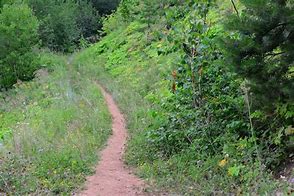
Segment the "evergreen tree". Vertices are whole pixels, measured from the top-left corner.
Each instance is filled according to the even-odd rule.
[[[94,8],[91,2],[83,1],[79,1],[77,10],[76,19],[78,27],[81,31],[81,35],[84,37],[89,37],[93,35],[97,34],[97,30],[101,29],[102,25],[101,22],[101,18],[99,14]]]
[[[263,150],[262,153],[265,163],[273,167],[277,165],[286,158],[291,150],[291,135],[288,130],[293,129],[294,121],[294,77],[290,76],[293,68],[294,60],[294,7],[293,0],[241,0],[244,6],[244,10],[239,10],[234,6],[236,12],[234,16],[229,16],[226,27],[233,32],[230,38],[225,39],[226,56],[229,63],[233,66],[235,71],[242,77],[247,80],[244,90],[252,131],[259,140],[259,147]]]
[[[293,102],[294,94],[294,83],[293,78],[286,77],[290,67],[294,62],[294,12],[292,0],[242,0],[241,2],[245,5],[245,9],[241,11],[241,15],[230,16],[226,27],[233,31],[237,32],[236,36],[225,40],[227,51],[227,55],[230,62],[235,68],[236,72],[245,78],[249,80],[253,94],[259,98],[254,101],[259,100],[257,104],[266,107],[271,113],[273,109],[273,105],[279,101],[284,102]]]

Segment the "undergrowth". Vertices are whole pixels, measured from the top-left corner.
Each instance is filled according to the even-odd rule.
[[[36,73],[37,77],[34,81],[16,84],[14,89],[1,93],[0,106],[0,133],[1,137],[0,158],[0,193],[18,195],[34,194],[36,195],[69,194],[78,188],[85,180],[85,176],[89,175],[93,172],[92,168],[97,161],[97,150],[101,148],[110,133],[111,119],[107,109],[102,95],[93,81],[85,77],[81,78],[79,74],[71,67],[70,62],[67,63],[66,57],[59,56],[46,53],[41,53],[41,61],[44,68]]]

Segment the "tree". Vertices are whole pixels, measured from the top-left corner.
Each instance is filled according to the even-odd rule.
[[[287,157],[287,153],[291,152],[290,148],[291,134],[286,133],[291,130],[294,124],[294,79],[291,75],[291,69],[293,69],[294,59],[294,9],[292,0],[241,0],[244,6],[244,10],[239,10],[234,6],[236,14],[228,17],[226,28],[231,31],[231,36],[224,39],[227,59],[230,65],[232,65],[237,74],[247,81],[245,87],[243,87],[251,122],[251,129],[255,132],[255,136],[259,139],[260,145],[264,150],[262,154],[266,160],[266,163],[273,167],[278,164]]]
[[[76,13],[77,7],[76,3],[72,1],[45,0],[39,1],[41,0],[30,0],[29,3],[38,19],[40,20],[40,26],[39,31],[40,37],[42,41],[42,46],[47,47],[53,50],[67,52],[71,50],[74,46],[74,42],[79,39],[80,34],[80,30],[75,19],[76,19]]]
[[[293,3],[291,6],[291,1],[283,0],[260,0],[256,1],[248,0],[242,0],[245,8],[240,15],[230,16],[226,26],[229,29],[237,33],[235,38],[229,38],[225,40],[229,62],[235,67],[235,71],[243,77],[249,80],[252,91],[258,98],[258,104],[268,108],[272,113],[274,103],[275,104],[279,101],[285,102],[294,100],[294,83],[293,79],[287,78],[286,75],[290,67],[294,62],[294,25],[293,21],[294,15]]]
[[[0,88],[6,88],[10,87],[19,80],[28,80],[32,78],[34,72],[37,68],[36,60],[35,55],[33,52],[33,48],[37,45],[39,40],[37,31],[39,24],[37,18],[33,14],[31,9],[25,4],[13,4],[11,5],[4,5],[0,14]]]
[[[39,31],[40,37],[42,41],[42,46],[50,48],[52,50],[66,52],[71,52],[75,48],[81,37],[85,37],[86,38],[96,34],[101,27],[101,17],[90,2],[86,1],[66,0],[68,1],[50,0],[29,0],[29,4],[40,21],[40,26]]]
[[[0,8],[1,8],[5,5],[3,4],[8,4],[14,2],[11,0],[0,0]]]
[[[101,18],[98,12],[98,11],[95,10],[91,2],[84,1],[80,1],[78,7],[76,17],[78,27],[81,31],[82,36],[85,37],[90,37],[96,34],[97,34],[97,30],[101,29],[102,25],[101,22]]]

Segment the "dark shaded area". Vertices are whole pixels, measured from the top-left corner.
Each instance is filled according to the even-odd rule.
[[[91,0],[92,3],[96,10],[98,10],[101,15],[110,14],[112,11],[116,9],[119,4],[121,0]]]

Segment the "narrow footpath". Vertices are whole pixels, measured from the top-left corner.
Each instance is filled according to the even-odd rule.
[[[103,94],[107,104],[109,110],[112,116],[112,135],[109,139],[106,148],[102,151],[100,156],[101,158],[99,163],[96,168],[96,172],[95,175],[88,177],[85,188],[79,195],[84,196],[139,196],[144,195],[143,192],[144,182],[134,175],[126,167],[123,162],[123,155],[127,138],[127,132],[126,127],[125,120],[123,116],[115,102],[110,94],[105,91],[98,83],[97,85]]]

